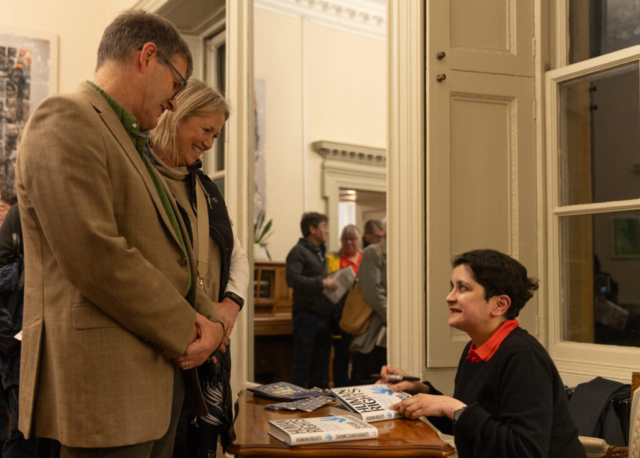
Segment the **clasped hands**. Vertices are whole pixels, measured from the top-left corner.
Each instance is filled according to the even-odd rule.
[[[390,385],[390,390],[394,392],[403,391],[413,395],[413,396],[398,403],[391,406],[390,409],[399,411],[405,417],[411,419],[416,419],[422,416],[442,417],[445,416],[452,419],[455,411],[467,405],[452,397],[437,395],[429,395],[429,386],[419,381],[404,381]],[[401,369],[389,366],[383,366],[381,373],[381,379],[376,382],[376,384],[389,383],[388,375],[409,375]]]
[[[216,357],[211,355],[217,350],[222,353],[226,353],[226,348],[229,344],[229,337],[233,329],[239,310],[239,305],[227,298],[221,302],[214,304],[217,310],[224,327],[218,322],[212,322],[202,315],[197,313],[194,331],[184,354],[174,360],[175,365],[185,370],[200,366],[208,359],[217,362]]]

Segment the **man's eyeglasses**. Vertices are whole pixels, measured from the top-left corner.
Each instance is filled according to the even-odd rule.
[[[173,95],[171,99],[171,100],[175,100],[175,98],[181,91],[185,89],[187,85],[187,81],[182,75],[168,59],[158,50],[157,49],[157,54],[164,60],[166,64],[170,66],[173,70],[180,78],[182,81],[182,86],[179,88],[177,90]]]

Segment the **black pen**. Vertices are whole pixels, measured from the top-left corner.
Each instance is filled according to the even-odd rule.
[[[413,381],[420,381],[419,377],[412,376],[392,375],[387,375],[389,382]],[[372,378],[380,379],[382,378],[381,374],[373,374],[369,376]]]

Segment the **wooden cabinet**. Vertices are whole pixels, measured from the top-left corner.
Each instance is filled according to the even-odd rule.
[[[277,262],[255,261],[254,267],[254,381],[263,384],[279,381],[289,381],[291,368],[293,351],[292,334],[293,330],[292,319],[292,290],[286,285],[286,262]]]
[[[270,335],[290,335],[292,331],[291,313],[292,309],[292,290],[286,285],[286,262],[273,262],[259,261],[254,263],[254,332],[255,336]]]

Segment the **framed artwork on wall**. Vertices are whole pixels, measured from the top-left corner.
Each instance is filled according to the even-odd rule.
[[[0,31],[0,182],[4,188],[12,192],[15,188],[15,165],[18,147],[23,131],[30,116],[41,101],[48,96],[58,91],[58,36],[53,34],[8,27],[4,27]]]
[[[636,217],[614,217],[612,220],[612,254],[613,258],[640,258],[640,218]]]

